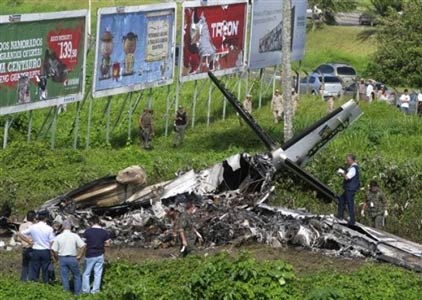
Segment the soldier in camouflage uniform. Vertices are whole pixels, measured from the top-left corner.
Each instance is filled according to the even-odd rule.
[[[364,207],[367,212],[368,222],[369,220],[369,226],[374,227],[381,230],[384,226],[384,218],[386,214],[386,202],[385,197],[379,189],[377,181],[371,181],[369,189],[366,193],[365,202]]]
[[[195,249],[195,243],[198,237],[202,241],[202,237],[199,233],[195,228],[192,220],[192,216],[196,209],[192,202],[187,202],[185,210],[181,212],[177,220],[177,227],[180,243],[180,253],[184,258],[187,254]]]

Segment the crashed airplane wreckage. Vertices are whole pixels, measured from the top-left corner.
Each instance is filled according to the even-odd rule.
[[[167,247],[173,243],[171,222],[166,216],[167,207],[194,201],[199,208],[194,217],[195,226],[204,238],[204,246],[208,247],[252,240],[279,248],[287,243],[304,247],[333,255],[370,257],[422,272],[422,246],[378,230],[359,224],[352,226],[332,216],[316,215],[301,211],[295,211],[267,205],[266,201],[272,196],[274,190],[273,181],[283,175],[291,176],[304,182],[313,189],[326,201],[336,201],[336,195],[330,188],[301,168],[307,161],[339,133],[360,117],[362,113],[356,103],[351,100],[309,128],[280,147],[276,144],[243,108],[240,103],[210,72],[208,75],[244,120],[258,136],[268,149],[268,153],[252,156],[245,154],[237,154],[207,169],[197,172],[192,170],[179,175],[176,179],[152,185],[146,187],[146,176],[144,170],[139,166],[130,167],[122,171],[116,176],[104,177],[45,203],[39,210],[48,210],[52,218],[59,222],[65,218],[71,220],[77,230],[83,231],[88,225],[87,220],[90,215],[97,214],[113,236],[114,245],[145,247],[150,248]]]

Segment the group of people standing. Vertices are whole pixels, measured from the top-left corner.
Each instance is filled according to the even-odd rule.
[[[283,119],[284,115],[283,97],[282,96],[279,89],[275,89],[271,102],[271,108],[273,115],[274,121],[276,124],[278,123]],[[247,94],[242,104],[243,108],[250,114],[252,114],[253,108],[252,100],[252,96],[249,94]],[[293,87],[292,90],[292,94],[293,112],[296,112],[298,105],[299,98],[297,93],[295,89]]]
[[[148,150],[152,149],[152,139],[155,135],[155,131],[153,113],[152,109],[145,108],[142,114],[139,118],[139,132],[141,144],[143,148]],[[179,106],[174,118],[174,127],[173,125],[174,132],[173,147],[177,147],[179,145],[183,145],[185,136],[185,131],[187,124],[187,114],[183,106]]]
[[[22,254],[22,262],[21,281],[39,281],[40,273],[42,274],[42,282],[49,283],[49,273],[54,270],[53,263],[58,263],[61,277],[62,286],[67,291],[71,291],[69,273],[71,273],[73,278],[73,291],[76,296],[82,293],[97,293],[100,289],[104,263],[105,246],[110,245],[110,236],[108,232],[100,226],[99,218],[94,216],[89,220],[91,225],[84,233],[82,238],[77,234],[72,231],[72,225],[70,221],[65,220],[60,224],[58,224],[56,232],[49,224],[49,215],[47,211],[42,211],[37,214],[33,211],[28,211],[26,218],[26,222],[21,225],[19,229],[18,235],[22,242],[23,247]],[[79,263],[84,257],[84,268],[82,274],[80,270]],[[94,272],[94,280],[91,286],[90,278],[93,270]]]

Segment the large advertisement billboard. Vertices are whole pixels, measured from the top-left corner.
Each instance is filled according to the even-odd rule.
[[[181,56],[180,77],[181,81],[195,80],[207,77],[207,71],[213,71],[216,76],[238,72],[244,67],[246,18],[247,16],[247,5],[245,1],[235,0],[230,1],[208,1],[207,5],[202,1],[192,1],[183,3],[183,9],[182,52]]]
[[[249,69],[258,69],[281,64],[282,54],[281,50],[282,42],[282,20],[283,0],[254,0],[252,7],[251,28],[251,38],[249,56]],[[302,60],[305,50],[306,24],[306,18],[307,0],[292,0],[292,21],[291,32],[292,40],[291,57],[292,61]]]
[[[85,10],[50,13],[0,16],[0,115],[2,115],[79,101],[83,98],[85,78],[85,73],[87,14]]]
[[[173,83],[175,59],[175,40],[176,4],[159,4],[157,5],[122,7],[103,8],[98,10],[97,41],[93,85],[93,97],[109,96]]]

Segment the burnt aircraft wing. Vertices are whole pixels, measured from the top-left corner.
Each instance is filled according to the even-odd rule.
[[[290,174],[297,176],[306,182],[318,192],[325,199],[331,201],[336,199],[336,194],[326,185],[301,168],[314,155],[340,132],[346,128],[355,121],[363,114],[355,102],[351,100],[330,114],[318,121],[303,132],[296,136],[280,147],[271,138],[259,125],[254,119],[242,106],[236,97],[216,78],[212,72],[207,72],[210,78],[243,119],[252,129],[271,152],[274,167],[279,171],[283,170],[288,170]]]

